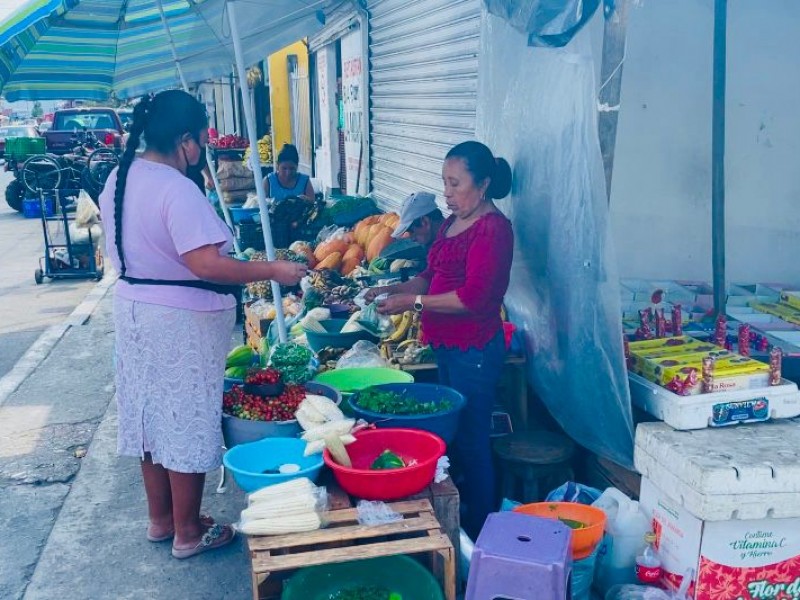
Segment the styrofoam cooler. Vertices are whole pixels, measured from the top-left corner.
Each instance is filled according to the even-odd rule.
[[[697,600],[771,600],[800,598],[800,418],[731,428],[678,432],[662,423],[645,423],[637,428],[634,458],[637,470],[643,475],[640,504],[653,523],[657,536],[657,546],[665,573],[665,583],[675,590],[684,572],[693,567],[696,575],[691,597]]]
[[[711,427],[722,427],[735,424],[796,417],[800,416],[800,392],[796,383],[783,379],[781,385],[686,396],[681,396],[634,373],[628,373],[632,404],[679,430],[693,430]]]

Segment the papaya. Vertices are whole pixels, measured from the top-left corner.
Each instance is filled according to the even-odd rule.
[[[341,273],[344,275],[349,275],[354,269],[360,265],[362,259],[352,256],[342,260]]]
[[[381,251],[391,243],[393,239],[391,235],[392,230],[382,226],[382,230],[377,233],[370,242],[366,254],[367,260],[372,260],[380,255]]]
[[[319,261],[323,261],[328,256],[333,253],[339,253],[341,257],[347,250],[349,246],[345,241],[338,239],[320,243],[314,252],[314,257]]]
[[[354,241],[362,246],[364,242],[364,236],[369,229],[370,225],[366,223],[366,219],[358,222],[353,229],[353,233]]]
[[[362,245],[366,251],[369,247],[372,241],[382,230],[386,229],[382,224],[376,223],[370,227],[367,235]]]
[[[334,251],[329,254],[316,265],[316,269],[320,270],[325,269],[339,270],[341,266],[342,262],[342,252]]]
[[[359,245],[354,243],[350,245],[346,251],[343,256],[343,260],[350,258],[357,257],[359,261],[363,259],[365,254],[363,248]]]

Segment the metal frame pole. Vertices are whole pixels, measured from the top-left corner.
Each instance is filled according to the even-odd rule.
[[[272,239],[266,196],[262,182],[256,130],[255,118],[249,98],[249,89],[246,84],[246,70],[239,32],[236,11],[236,1],[229,1],[227,5],[229,19],[239,81],[239,86],[242,102],[251,152],[250,161],[256,186],[267,259],[271,261],[275,261],[275,251]],[[276,313],[276,318],[279,340],[284,343],[287,339],[287,330],[283,311],[280,285],[275,281],[271,281],[272,292]]]
[[[726,308],[725,229],[725,181],[724,172],[725,150],[726,67],[727,4],[727,0],[715,0],[714,19],[713,60],[712,152],[712,260],[715,314],[725,314]]]

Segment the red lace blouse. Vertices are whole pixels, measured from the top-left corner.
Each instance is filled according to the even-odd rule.
[[[508,288],[513,251],[513,233],[510,221],[502,213],[487,213],[466,230],[448,239],[445,234],[455,217],[448,218],[442,226],[428,254],[428,268],[419,275],[430,282],[429,295],[441,294],[455,291],[469,313],[463,314],[447,314],[423,310],[421,317],[422,330],[425,340],[435,347],[459,348],[465,350],[470,347],[483,348],[502,327],[500,312],[505,293]]]

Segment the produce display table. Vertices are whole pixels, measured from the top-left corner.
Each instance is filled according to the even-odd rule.
[[[415,500],[388,504],[393,510],[403,515],[402,521],[376,526],[361,526],[357,520],[357,510],[350,508],[329,511],[325,516],[327,527],[316,531],[276,536],[254,536],[247,538],[251,561],[253,600],[270,600],[279,598],[280,588],[278,581],[291,571],[308,566],[329,564],[376,557],[406,554],[428,556],[433,571],[439,578],[447,600],[456,600],[456,556],[453,546],[434,515],[433,508],[429,500]]]
[[[526,362],[526,357],[517,355],[506,355],[505,369],[501,380],[499,398],[501,398],[510,414],[513,422],[518,429],[527,430],[529,421],[527,382],[525,370]],[[437,363],[427,363],[400,365],[401,370],[413,373],[438,370]]]

